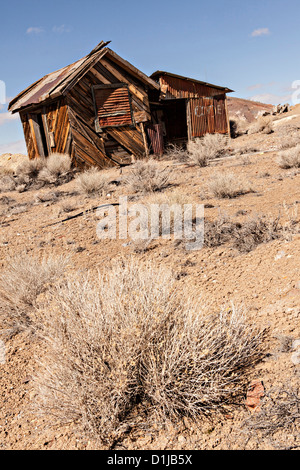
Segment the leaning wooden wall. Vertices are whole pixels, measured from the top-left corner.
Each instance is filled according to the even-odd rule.
[[[71,140],[70,123],[67,106],[65,99],[61,99],[51,104],[43,107],[43,118],[46,134],[49,153],[63,153],[70,154],[71,144]]]
[[[147,152],[143,123],[151,120],[150,109],[146,87],[111,59],[105,56],[67,93],[66,100],[71,127],[74,157],[79,165],[85,163],[102,167],[106,167],[129,163],[135,158],[143,157]],[[134,126],[106,127],[100,135],[95,130],[96,111],[93,98],[92,87],[102,85],[115,84],[122,83],[127,85],[130,93],[134,122]]]
[[[35,140],[35,136],[33,131],[32,130],[32,125],[30,125],[30,121],[28,113],[24,112],[19,114],[21,115],[20,116],[23,128],[24,136],[26,144],[28,157],[31,159],[35,158],[37,155],[38,150],[37,149],[37,144]]]
[[[20,116],[23,127],[24,135],[27,147],[27,152],[30,159],[38,157],[44,157],[53,153],[63,153],[70,154],[71,144],[71,140],[70,123],[67,110],[67,106],[64,98],[42,107],[36,107],[27,109],[21,112]],[[42,132],[44,132],[46,143],[46,153],[45,155],[42,139]],[[37,119],[37,115],[41,116],[40,124]],[[40,128],[41,124],[44,128]]]

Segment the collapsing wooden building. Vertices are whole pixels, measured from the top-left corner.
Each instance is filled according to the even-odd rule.
[[[82,59],[64,68],[45,76],[27,88],[11,101],[8,109],[13,113],[19,112],[22,123],[29,158],[46,157],[54,152],[70,154],[75,166],[96,165],[102,168],[111,166],[128,164],[151,153],[161,154],[169,143],[183,143],[193,138],[216,132],[224,134],[230,133],[226,99],[226,93],[233,90],[164,72],[155,72],[150,78],[106,46],[110,43],[102,42]]]

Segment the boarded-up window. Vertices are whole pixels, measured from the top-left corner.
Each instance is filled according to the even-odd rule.
[[[118,84],[118,85],[94,87],[94,93],[97,116],[98,118],[100,127],[119,126],[133,125],[129,92],[127,87],[122,84]]]

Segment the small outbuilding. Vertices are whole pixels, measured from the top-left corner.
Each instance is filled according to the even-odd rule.
[[[124,165],[153,153],[161,154],[167,145],[173,143],[185,144],[189,140],[210,133],[229,134],[229,124],[226,93],[233,90],[161,71],[156,72],[149,77],[107,47],[108,43],[102,42],[85,57],[70,65],[47,75],[24,90],[11,101],[8,109],[13,113],[19,112],[23,127],[29,158],[45,157],[55,152],[69,154],[75,166],[95,165],[101,168]]]

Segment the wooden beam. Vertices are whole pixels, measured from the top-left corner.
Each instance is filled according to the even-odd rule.
[[[119,56],[115,52],[108,48],[107,47],[108,55],[115,61],[120,64],[123,68],[131,73],[137,77],[142,81],[151,87],[158,90],[160,89],[159,84],[157,83],[149,77],[135,67],[127,61],[123,59]]]
[[[148,107],[149,107],[149,102],[148,98],[147,93],[137,89],[125,76],[120,73],[104,59],[101,59],[101,64],[121,82],[119,83],[126,83],[131,93],[137,97],[140,100]]]

